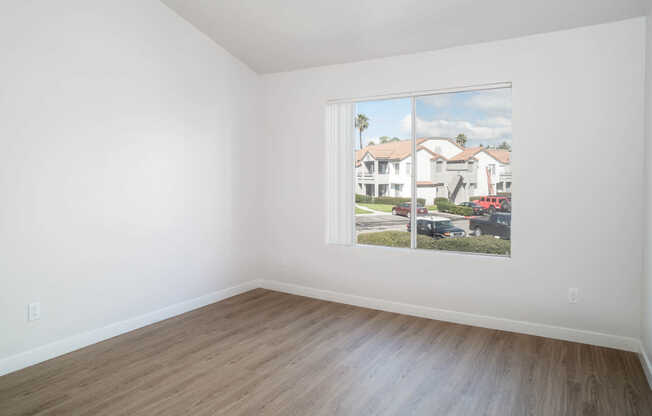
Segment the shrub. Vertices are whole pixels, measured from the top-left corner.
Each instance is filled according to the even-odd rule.
[[[473,215],[473,209],[469,207],[458,206],[450,202],[441,201],[437,203],[438,211],[442,212],[446,212],[457,215],[465,216],[469,216]]]
[[[434,201],[435,205],[439,205],[441,203],[445,204],[450,203],[449,199],[444,197],[436,197]]]
[[[392,205],[396,205],[400,203],[407,202],[411,202],[411,198],[382,196],[384,197],[375,197],[359,194],[355,194],[355,203],[372,203]],[[425,198],[417,198],[417,205],[425,205]]]
[[[382,231],[384,232],[365,233],[359,234],[357,238],[358,243],[361,244],[378,245],[394,247],[410,247],[410,233],[403,231]]]
[[[464,237],[460,238],[436,239],[421,235],[417,235],[417,246],[421,249],[428,249],[452,251],[466,252],[488,254],[509,255],[511,251],[511,242],[508,240],[502,240],[486,235],[478,237]],[[401,231],[381,231],[383,232],[363,233],[358,235],[358,244],[379,245],[393,247],[410,247],[410,233]]]
[[[358,203],[370,203],[373,198],[373,197],[365,195],[360,194],[356,194],[355,197],[355,202]]]
[[[451,251],[470,252],[477,253],[490,254],[509,255],[511,251],[511,244],[510,240],[503,240],[487,235],[477,237],[452,238],[435,240],[432,238],[428,248]]]
[[[436,203],[437,206],[439,211],[446,212],[447,212],[455,206],[454,204],[448,201],[440,201]]]
[[[449,212],[453,214],[464,216],[469,216],[473,215],[473,209],[469,207],[459,206],[454,206]]]
[[[392,247],[400,247],[409,248],[411,245],[411,237],[409,232],[405,231],[383,231],[381,232],[365,233],[359,234],[357,240],[359,244],[378,245]],[[417,243],[419,247],[429,244],[432,238],[421,235],[417,235]]]

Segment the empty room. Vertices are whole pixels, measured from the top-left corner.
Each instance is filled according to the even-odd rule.
[[[373,415],[602,416],[652,415],[652,2],[645,0],[362,0],[9,0],[0,2],[0,415]]]

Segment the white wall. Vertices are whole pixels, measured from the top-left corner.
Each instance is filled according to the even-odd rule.
[[[250,278],[250,255],[256,257],[255,242],[247,228],[255,184],[248,180],[257,176],[258,157],[252,154],[259,131],[254,119],[258,114],[259,77],[157,0],[63,0],[57,1],[3,2],[0,23],[0,271],[0,360],[13,354],[238,284]],[[26,323],[26,305],[33,301],[41,301],[42,319]]]
[[[652,184],[652,6],[647,17],[646,48],[646,56],[647,60],[646,71],[646,87],[645,91],[646,105],[645,159],[646,163],[645,168],[645,186],[646,192],[645,209],[645,241],[643,253],[644,259],[644,264],[642,299],[641,338],[646,353],[649,359],[652,359],[652,247],[651,243],[652,237],[652,222],[649,217],[652,213],[652,191],[649,189]]]
[[[638,219],[627,212],[643,212],[643,111],[644,19],[640,19],[525,38],[371,61],[259,77],[155,0],[64,0],[56,2],[10,2],[0,16],[0,196],[0,335],[0,359],[80,333],[143,314],[259,277],[353,294],[466,312],[638,337],[643,309],[643,337],[650,353],[652,342],[650,273],[640,307],[643,232]],[[323,107],[327,99],[486,83],[512,80],[514,108],[514,175],[520,184],[515,199],[512,259],[382,249],[325,246],[320,222],[324,220],[324,165],[311,155],[324,154]],[[26,304],[40,300],[44,314],[39,321],[26,323]],[[550,203],[542,210],[542,194],[549,201],[569,201],[572,206],[596,206],[602,209],[588,212]],[[565,300],[567,287],[580,287],[580,304],[570,306]],[[614,161],[618,176],[604,168],[604,160]],[[648,140],[652,114],[648,105]],[[559,187],[570,181],[578,186]]]
[[[263,277],[299,285],[400,302],[638,338],[640,330],[640,301],[643,235],[639,213],[643,210],[643,104],[645,19],[639,18],[615,23],[523,38],[392,58],[264,76],[266,129],[265,152],[278,168],[267,170],[264,205],[268,214]],[[325,100],[500,82],[513,82],[513,170],[518,192],[514,197],[512,259],[367,247],[325,246],[321,222],[325,220],[323,163],[305,155],[324,154],[324,110]],[[568,287],[580,288],[580,303],[571,305],[567,300]],[[614,169],[605,169],[605,160],[613,161]]]

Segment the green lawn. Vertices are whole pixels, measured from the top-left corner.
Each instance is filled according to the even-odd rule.
[[[424,249],[448,250],[453,251],[505,255],[509,255],[511,251],[511,241],[498,239],[488,235],[477,237],[467,237],[444,239],[437,240],[423,235],[417,235],[417,247]],[[358,235],[358,244],[378,245],[394,247],[410,247],[410,233],[402,231],[381,231],[383,232],[363,233]]]
[[[357,203],[358,206],[369,208],[378,211],[391,213],[392,209],[395,205],[384,204],[370,203]],[[437,206],[435,205],[429,205],[425,207],[427,208],[429,212],[433,212],[437,211]],[[356,210],[358,209],[356,206]],[[358,213],[357,210],[356,213]]]
[[[367,210],[361,209],[357,207],[355,207],[355,214],[369,214],[373,212]]]
[[[369,203],[358,203],[357,205],[368,208],[378,211],[387,212],[391,212],[394,205],[383,204]]]

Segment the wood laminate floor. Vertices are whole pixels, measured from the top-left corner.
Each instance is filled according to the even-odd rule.
[[[652,396],[637,356],[633,353],[568,342],[406,316],[258,289],[111,339],[0,378],[0,415],[399,415],[652,415]]]

